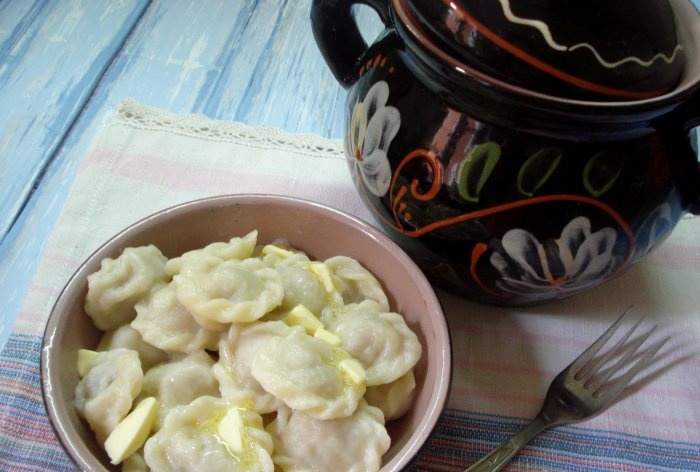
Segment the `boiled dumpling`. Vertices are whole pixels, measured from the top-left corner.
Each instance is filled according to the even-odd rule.
[[[219,332],[202,328],[195,320],[187,309],[178,300],[174,283],[171,283],[156,291],[147,298],[136,304],[135,308],[137,313],[136,318],[132,321],[131,326],[141,333],[144,340],[156,347],[169,352],[189,353],[199,350],[216,350],[220,336]]]
[[[415,366],[421,355],[422,347],[416,335],[407,325],[403,317],[397,313],[383,312],[383,306],[373,301],[366,301],[347,308],[328,328],[341,338],[344,347],[350,354],[361,362],[366,371],[367,381],[367,386],[374,386],[389,383],[404,375]]]
[[[139,451],[132,454],[125,458],[121,465],[121,472],[149,472],[148,467],[143,457],[143,451]]]
[[[358,303],[365,300],[372,300],[380,304],[383,311],[390,311],[388,299],[381,285],[374,275],[371,273],[356,260],[346,256],[335,256],[324,261],[335,277],[345,304]]]
[[[386,384],[368,387],[367,388],[364,398],[370,405],[375,406],[381,409],[384,415],[385,421],[390,421],[401,417],[409,408],[414,396],[416,383],[413,370],[409,370],[407,373],[390,383]]]
[[[168,412],[175,406],[188,404],[195,399],[201,396],[219,396],[219,385],[212,372],[213,361],[205,351],[197,351],[190,354],[153,368],[144,375],[141,397],[156,397],[160,403],[158,425],[162,425],[164,419]]]
[[[280,266],[276,268],[280,278],[284,291],[284,296],[281,308],[289,310],[298,305],[303,305],[316,315],[320,315],[326,303],[326,293],[320,284],[317,278],[307,270],[297,267]]]
[[[264,430],[261,416],[245,408],[238,408],[243,427],[241,432],[243,447],[241,452],[234,451],[225,441],[218,432],[219,424],[230,408],[237,408],[220,398],[205,396],[197,399],[188,405],[184,405],[173,408],[166,417],[163,427],[146,442],[144,449],[144,458],[150,469],[157,472],[176,471],[236,472],[274,472],[274,465],[270,456],[273,446],[271,436]]]
[[[91,360],[86,374],[79,382],[76,387],[74,404],[79,414],[85,418],[95,433],[99,442],[103,444],[107,437],[131,409],[133,401],[141,391],[143,380],[143,374],[138,353],[132,349],[118,348],[110,351],[101,352],[95,359]]]
[[[214,242],[209,244],[202,248],[186,252],[179,257],[170,259],[166,264],[166,271],[169,275],[173,276],[179,273],[181,269],[182,263],[188,259],[198,259],[203,257],[212,256],[222,260],[230,260],[234,259],[241,260],[251,257],[255,250],[257,239],[257,231],[252,231],[242,237],[233,237],[227,242]]]
[[[348,381],[337,365],[340,354],[337,348],[326,342],[306,334],[301,328],[283,338],[269,342],[259,349],[252,362],[251,373],[264,389],[280,399],[291,408],[305,411],[316,418],[325,419],[344,417],[352,414],[365,391],[365,385]]]
[[[266,322],[260,322],[233,324],[226,339],[222,340],[219,345],[219,359],[213,369],[213,374],[219,382],[222,398],[233,401],[238,399],[243,395],[255,394],[254,402],[256,411],[261,414],[273,412],[281,406],[281,401],[263,388],[257,380],[252,376],[251,369],[252,361],[259,349],[269,342],[278,340],[290,333],[294,329],[281,321],[270,321]]]
[[[274,461],[284,472],[311,471],[354,472],[379,471],[382,456],[390,447],[390,438],[385,428],[383,414],[379,409],[361,401],[353,415],[345,418],[329,420],[320,420],[301,411],[282,411],[268,427],[274,441]]]
[[[120,327],[113,331],[108,332],[103,335],[97,347],[97,351],[105,351],[120,348],[125,348],[134,350],[138,352],[141,363],[142,370],[145,371],[158,364],[165,362],[169,359],[168,355],[163,351],[144,341],[140,333],[128,324]]]
[[[88,290],[85,303],[85,311],[92,319],[96,327],[104,331],[109,331],[129,322],[135,317],[134,304],[143,297],[155,286],[170,280],[165,271],[166,257],[153,245],[132,248],[128,248],[116,259],[106,258],[102,261],[100,269],[88,276]]]
[[[224,260],[215,256],[184,258],[179,274],[174,276],[178,300],[185,306],[200,325],[208,329],[222,329],[230,322],[248,322],[257,320],[281,304],[284,292],[279,276],[275,270],[265,266],[261,260],[253,258],[241,260],[234,259]]]

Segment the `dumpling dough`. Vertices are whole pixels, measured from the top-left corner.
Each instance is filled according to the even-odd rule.
[[[383,415],[380,410],[361,400],[355,413],[350,417],[331,420],[320,420],[301,411],[282,411],[268,429],[274,440],[274,461],[284,472],[309,471],[358,472],[379,471],[382,456],[390,447],[390,438],[385,428]]]
[[[257,320],[281,304],[284,292],[279,276],[275,270],[265,266],[261,260],[253,258],[241,260],[225,260],[214,256],[184,258],[179,273],[174,278],[178,300],[185,306],[200,325],[208,329],[220,330],[227,324],[233,322],[248,322]]]
[[[274,466],[270,455],[273,445],[271,437],[263,428],[262,418],[257,413],[243,408],[239,410],[243,422],[244,454],[237,454],[228,448],[217,433],[218,424],[232,405],[220,398],[203,396],[186,405],[173,408],[167,416],[163,427],[146,442],[144,449],[144,458],[151,470],[160,472],[171,471],[236,472],[273,472]]]
[[[359,303],[364,300],[372,300],[380,304],[383,311],[390,311],[388,299],[381,285],[374,275],[371,273],[356,260],[346,256],[335,256],[323,261],[334,275],[345,304]]]
[[[199,350],[216,350],[220,336],[219,332],[202,328],[195,320],[187,309],[178,300],[175,286],[173,282],[152,293],[148,298],[141,301],[135,305],[137,314],[135,319],[131,322],[131,326],[141,333],[143,339],[152,345],[169,352],[190,353]]]
[[[330,325],[329,329],[341,338],[344,347],[350,354],[361,362],[366,371],[367,381],[367,386],[373,386],[385,384],[393,381],[404,375],[415,366],[421,356],[422,348],[417,336],[412,332],[400,314],[382,311],[383,306],[373,301],[366,301],[349,307]]]
[[[85,418],[95,433],[98,441],[102,444],[117,425],[130,411],[133,401],[141,390],[143,382],[143,374],[139,358],[138,352],[124,348],[118,348],[113,350],[100,353],[89,365],[87,374],[80,380],[76,387],[74,405],[79,414]]]
[[[355,410],[365,391],[365,384],[356,384],[346,379],[337,366],[338,353],[335,348],[325,341],[310,336],[300,329],[292,332],[283,338],[269,342],[259,349],[252,362],[251,373],[264,389],[283,401],[289,407],[304,411],[319,419],[328,419],[350,416]]]
[[[316,277],[307,270],[297,267],[280,266],[276,268],[283,286],[284,292],[284,297],[281,309],[289,310],[298,305],[303,305],[318,317],[326,304],[326,293]]]
[[[409,370],[408,372],[398,379],[390,383],[381,385],[368,387],[366,392],[364,398],[370,405],[375,406],[381,409],[384,415],[385,421],[389,421],[401,417],[409,408],[414,398],[416,382],[413,370]]]
[[[88,275],[88,290],[85,303],[85,310],[92,319],[96,327],[104,331],[112,330],[131,321],[135,315],[134,306],[136,302],[147,294],[151,288],[158,284],[166,282],[170,279],[164,270],[167,259],[154,244],[135,248],[128,248],[116,259],[106,258],[102,261],[100,270]]]
[[[170,259],[166,264],[166,271],[171,277],[179,273],[183,262],[189,259],[198,259],[204,257],[212,256],[224,260],[242,260],[252,256],[256,247],[258,232],[254,230],[242,237],[233,237],[227,242],[214,242],[209,244],[202,248],[189,251],[178,257]]]
[[[219,382],[221,396],[231,402],[240,399],[242,395],[247,397],[252,392],[255,398],[254,402],[256,411],[261,414],[270,413],[278,409],[283,404],[278,398],[264,389],[252,375],[251,370],[252,361],[260,348],[271,341],[277,341],[295,329],[281,321],[262,322],[233,324],[226,339],[222,340],[219,345],[219,359],[213,368],[213,374]]]
[[[162,406],[159,410],[158,426],[162,425],[164,419],[169,411],[175,406],[188,404],[195,399],[203,395],[219,396],[219,388],[217,380],[213,377],[212,368],[214,363],[208,354],[203,351],[198,351],[165,364],[160,365],[148,371],[144,376],[141,397],[143,398],[151,396],[157,398]]]
[[[134,350],[138,352],[141,363],[142,370],[146,371],[156,365],[169,360],[168,354],[148,343],[144,341],[140,333],[129,325],[123,325],[113,331],[108,332],[103,335],[97,347],[97,351],[106,351],[118,348],[125,348]]]

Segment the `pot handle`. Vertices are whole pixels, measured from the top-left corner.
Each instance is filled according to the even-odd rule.
[[[657,123],[656,129],[661,132],[661,136],[668,136],[668,147],[671,159],[675,166],[675,172],[677,176],[684,204],[688,206],[687,210],[696,215],[700,215],[700,106],[700,89],[696,89],[689,98],[666,118]],[[693,139],[692,133],[697,133]]]
[[[352,6],[356,4],[364,4],[374,9],[378,14],[381,20],[387,26],[389,22],[389,0],[312,0],[310,16],[313,35],[322,55],[334,76],[344,88],[348,88],[358,79],[357,68],[368,47],[361,34],[356,22]]]

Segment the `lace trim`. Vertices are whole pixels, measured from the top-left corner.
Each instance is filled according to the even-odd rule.
[[[318,135],[299,133],[293,134],[277,128],[255,127],[239,122],[232,121],[214,120],[200,114],[179,115],[163,109],[146,106],[131,99],[127,99],[120,103],[115,120],[118,122],[138,129],[160,131],[218,142],[227,142],[262,148],[304,153],[313,157],[344,157],[342,140],[325,138]]]

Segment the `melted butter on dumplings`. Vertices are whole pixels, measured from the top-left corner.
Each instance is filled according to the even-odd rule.
[[[365,385],[346,381],[345,376],[338,367],[339,358],[336,348],[325,341],[308,335],[304,332],[303,328],[298,328],[283,338],[267,343],[258,350],[252,361],[251,370],[252,375],[266,390],[282,400],[285,404],[294,409],[302,410],[319,419],[329,419],[350,416],[355,410],[365,391]]]
[[[383,306],[373,301],[368,301],[349,307],[329,328],[342,339],[343,344],[349,353],[363,364],[366,371],[368,386],[375,386],[389,383],[398,379],[414,367],[421,355],[422,347],[414,332],[409,328],[401,315],[389,312],[383,312]]]
[[[144,447],[130,454],[132,447],[123,450],[123,470],[290,471],[377,471],[391,442],[384,422],[401,416],[409,408],[415,389],[413,370],[421,354],[421,343],[399,314],[391,312],[387,296],[375,276],[354,259],[340,255],[318,262],[281,239],[261,247],[256,230],[245,235],[217,242],[167,260],[155,246],[125,249],[120,257],[103,261],[101,269],[90,276],[85,306],[95,325],[105,333],[95,351],[83,349],[78,367],[82,376],[75,392],[75,407],[102,443],[142,398],[153,398],[160,406]],[[119,433],[120,440],[139,445],[142,439]]]

